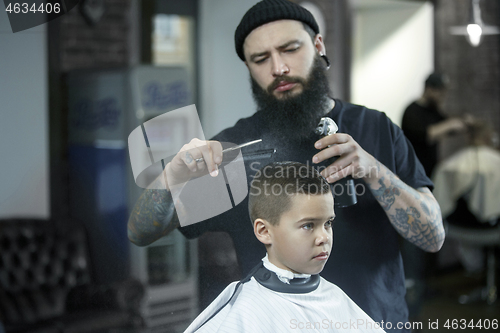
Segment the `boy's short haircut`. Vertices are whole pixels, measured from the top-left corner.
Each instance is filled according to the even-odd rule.
[[[259,217],[269,222],[273,225],[277,225],[282,214],[290,209],[292,195],[302,194],[311,195],[321,195],[331,193],[330,185],[322,175],[314,168],[298,162],[275,162],[265,166],[256,173],[250,185],[249,202],[249,212],[252,223]]]

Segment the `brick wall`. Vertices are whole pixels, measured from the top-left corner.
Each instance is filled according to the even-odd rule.
[[[88,24],[82,15],[78,5],[60,19],[59,43],[60,61],[61,72],[65,72],[76,69],[123,67],[128,66],[129,60],[129,48],[130,8],[130,0],[105,0],[105,11],[99,22],[93,26]]]
[[[469,113],[477,117],[488,121],[495,127],[496,131],[500,131],[500,61],[499,57],[500,35],[494,35],[484,36],[481,44],[477,47],[473,47],[466,41],[465,36],[449,35],[449,26],[465,25],[468,20],[470,0],[435,0],[436,38],[436,70],[445,73],[450,77],[451,82],[445,109],[449,115],[461,115]],[[500,25],[500,0],[481,0],[480,3],[483,22],[490,25]]]

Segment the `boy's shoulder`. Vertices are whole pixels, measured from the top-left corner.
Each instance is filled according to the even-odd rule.
[[[317,323],[321,322],[340,323],[347,322],[361,318],[368,321],[372,321],[339,287],[320,277],[320,283],[315,290],[305,293],[298,293],[278,292],[265,287],[253,277],[250,280],[240,285],[235,294],[236,282],[231,283],[217,298],[195,321],[186,332],[193,332],[193,328],[197,327],[210,318],[206,324],[198,332],[232,332],[236,331],[247,332],[255,332],[270,331],[287,333],[292,328],[303,323]],[[214,313],[218,313],[213,318]],[[382,330],[372,330],[378,332]],[[230,299],[229,303],[224,305]]]

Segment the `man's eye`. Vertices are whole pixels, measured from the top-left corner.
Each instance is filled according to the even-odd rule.
[[[325,226],[330,227],[332,227],[333,223],[333,219],[331,220],[329,220],[325,222]]]
[[[260,59],[253,61],[257,64],[263,63],[267,58],[262,58]]]
[[[291,53],[294,52],[298,50],[298,47],[294,47],[296,48],[287,49],[283,52],[287,53]]]

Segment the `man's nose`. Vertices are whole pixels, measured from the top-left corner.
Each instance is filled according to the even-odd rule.
[[[272,75],[276,77],[285,75],[289,73],[289,68],[285,63],[282,58],[278,55],[273,55],[272,58]]]

